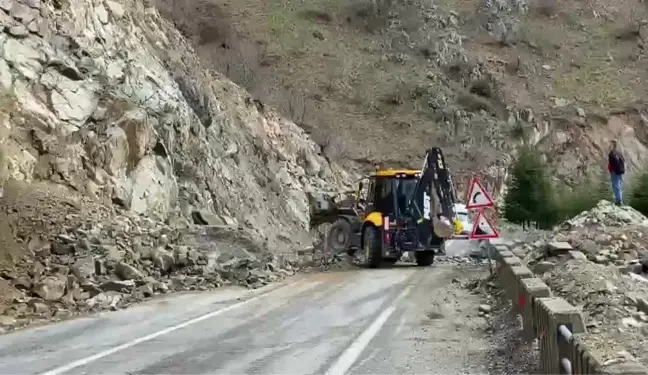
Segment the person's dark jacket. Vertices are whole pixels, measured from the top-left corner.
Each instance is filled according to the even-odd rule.
[[[618,150],[614,150],[609,153],[608,158],[608,170],[612,173],[619,175],[625,174],[625,160],[622,154]]]

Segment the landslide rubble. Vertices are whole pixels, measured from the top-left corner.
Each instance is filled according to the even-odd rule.
[[[319,192],[340,190],[349,178],[344,171],[321,156],[321,150],[297,125],[282,118],[219,73],[205,69],[185,39],[146,2],[85,0],[50,2],[37,0],[0,1],[0,180],[0,328],[11,329],[44,319],[57,319],[101,309],[119,309],[142,299],[171,291],[204,290],[231,283],[255,288],[294,273],[302,263],[298,255],[313,247],[310,223],[310,203]],[[319,254],[316,260],[328,265]]]
[[[630,361],[648,365],[648,355],[645,350],[648,344],[648,280],[641,277],[630,277],[630,273],[645,273],[648,260],[648,218],[630,207],[618,207],[608,201],[601,201],[597,206],[565,222],[545,239],[537,241],[531,245],[519,244],[513,249],[514,253],[522,257],[524,262],[549,285],[554,294],[565,299],[582,310],[588,332],[585,337],[588,346],[596,356],[604,361],[605,365],[610,366],[620,362]]]
[[[79,314],[107,309],[115,310],[150,297],[174,291],[202,291],[228,284],[237,284],[256,288],[293,274],[299,268],[293,267],[295,263],[266,251],[261,246],[235,228],[226,226],[169,225],[126,211],[116,211],[83,200],[76,202],[57,195],[55,189],[41,196],[37,193],[12,201],[3,197],[3,220],[17,230],[17,237],[26,243],[28,256],[21,259],[12,268],[6,267],[1,271],[0,289],[5,307],[0,319],[0,326],[7,329],[50,318],[60,319]],[[11,203],[18,203],[21,212]],[[75,208],[84,205],[82,212]],[[66,224],[58,225],[59,219]],[[23,192],[29,188],[20,187]]]

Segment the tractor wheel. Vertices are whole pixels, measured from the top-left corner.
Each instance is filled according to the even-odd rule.
[[[380,233],[377,227],[369,226],[363,232],[364,255],[367,266],[371,268],[375,268],[379,267],[382,261],[382,242],[380,237]]]
[[[341,254],[347,252],[351,242],[352,230],[351,224],[348,220],[340,218],[335,221],[331,226],[326,236],[326,244],[327,250],[335,254]]]
[[[415,257],[417,265],[423,267],[430,266],[434,261],[435,253],[432,251],[420,251],[415,253]]]

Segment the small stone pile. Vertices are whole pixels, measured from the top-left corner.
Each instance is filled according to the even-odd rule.
[[[648,218],[629,206],[619,207],[603,199],[592,210],[584,212],[565,222],[549,235],[548,239],[536,241],[532,244],[523,244],[514,249],[514,253],[524,259],[528,264],[533,265],[543,262],[542,269],[552,268],[545,262],[551,262],[554,253],[560,253],[569,250],[576,250],[582,252],[589,261],[600,264],[617,266],[637,273],[645,272],[648,264]]]
[[[611,226],[617,227],[630,224],[648,226],[648,219],[638,211],[629,206],[617,206],[610,202],[602,199],[592,210],[583,212],[571,219],[566,221],[563,225],[563,230],[568,230],[574,228],[590,227]]]

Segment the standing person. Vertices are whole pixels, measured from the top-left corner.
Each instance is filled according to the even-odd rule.
[[[612,187],[616,205],[620,206],[623,205],[623,176],[625,172],[625,160],[622,154],[618,148],[618,142],[614,139],[611,143],[611,149],[608,156],[608,170],[610,174]]]

